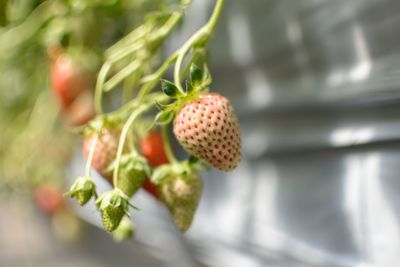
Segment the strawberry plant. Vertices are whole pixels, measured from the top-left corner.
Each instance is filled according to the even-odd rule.
[[[132,197],[141,187],[154,195],[164,204],[177,228],[182,231],[188,230],[193,221],[202,192],[201,172],[205,167],[210,166],[222,171],[233,171],[241,160],[241,145],[239,124],[232,105],[227,98],[212,90],[212,75],[208,66],[208,44],[214,35],[224,4],[224,0],[217,0],[208,21],[194,33],[172,54],[163,57],[163,45],[185,19],[185,14],[192,1],[188,0],[165,1],[161,0],[141,1],[65,1],[47,0],[37,5],[28,17],[24,17],[19,27],[21,35],[10,42],[3,42],[11,33],[7,32],[0,37],[0,56],[11,62],[12,54],[32,43],[46,60],[48,73],[46,77],[32,66],[29,70],[39,78],[38,87],[43,87],[43,81],[48,81],[48,90],[44,99],[49,100],[49,91],[55,99],[53,109],[45,115],[52,115],[52,123],[43,136],[58,136],[50,130],[55,128],[66,134],[67,127],[81,134],[83,155],[86,161],[84,173],[75,180],[66,194],[83,206],[94,199],[106,231],[111,232],[116,240],[124,240],[133,234],[133,225],[129,218]],[[97,197],[95,181],[92,177],[92,168],[109,182],[113,188]],[[187,154],[187,159],[177,159],[171,145],[170,130]],[[6,19],[3,23],[12,25],[13,21]],[[60,162],[66,162],[69,156],[64,156]],[[34,20],[36,24],[27,24],[27,20]],[[70,144],[65,144],[64,148],[67,152]],[[29,34],[32,30],[39,34]]]

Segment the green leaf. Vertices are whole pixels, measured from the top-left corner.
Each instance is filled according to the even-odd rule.
[[[203,75],[203,71],[195,64],[192,64],[190,70],[190,76],[191,84],[194,88],[195,87],[201,84]]]
[[[197,163],[199,160],[197,157],[191,156],[190,157],[188,161],[189,165],[193,165]]]
[[[180,95],[181,95],[179,90],[178,89],[172,82],[165,80],[161,80],[161,88],[164,93],[165,94],[170,97],[176,98],[177,97]]]

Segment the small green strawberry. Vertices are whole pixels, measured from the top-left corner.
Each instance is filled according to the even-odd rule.
[[[193,220],[202,192],[202,184],[201,179],[196,170],[186,162],[170,165],[163,165],[156,169],[152,178],[153,183],[157,184],[161,200],[167,207],[177,228],[182,231],[186,231],[190,226]]]
[[[101,214],[104,228],[106,231],[111,232],[115,230],[118,226],[125,215],[128,215],[129,205],[130,205],[128,197],[119,189],[115,188],[114,190],[106,192],[101,196],[99,198],[96,202],[97,207]]]
[[[121,242],[129,239],[133,236],[134,232],[134,226],[131,220],[126,216],[125,215],[119,225],[112,233],[113,239],[118,242]]]
[[[120,161],[116,187],[117,187],[129,197],[133,196],[136,191],[141,188],[147,177],[151,176],[151,171],[150,167],[145,158],[134,153],[122,156]],[[115,166],[115,162],[111,166],[112,170]]]
[[[96,186],[93,180],[89,177],[78,177],[73,184],[70,189],[66,194],[72,198],[75,197],[77,200],[78,204],[82,206],[84,205],[93,197],[97,198],[96,187]]]

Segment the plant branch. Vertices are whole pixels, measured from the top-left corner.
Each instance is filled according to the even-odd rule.
[[[165,152],[170,163],[174,164],[178,162],[172,150],[170,142],[168,125],[164,125],[162,128],[162,135],[164,147]]]

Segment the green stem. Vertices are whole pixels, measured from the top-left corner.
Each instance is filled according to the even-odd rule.
[[[136,41],[142,38],[147,34],[149,33],[149,27],[144,27],[147,25],[140,25],[130,33],[123,38],[105,51],[105,56],[106,58],[110,58],[117,54],[118,53],[119,55],[120,50],[127,46],[129,44],[136,43]]]
[[[213,35],[215,31],[218,21],[223,10],[224,0],[218,0],[215,6],[212,14],[207,24],[202,27],[187,40],[183,46],[179,49],[179,53],[178,57],[176,61],[174,72],[174,82],[180,92],[184,94],[184,91],[181,84],[182,79],[181,78],[181,71],[184,59],[191,49],[197,45],[204,47],[208,42]]]
[[[86,162],[85,171],[85,177],[91,177],[91,167],[93,159],[96,146],[96,145],[98,141],[98,136],[96,135],[92,140],[90,145],[88,158]]]
[[[165,152],[170,163],[174,164],[178,162],[178,161],[174,155],[174,154],[171,147],[169,135],[169,130],[167,125],[164,125],[162,128],[162,135],[164,147]]]
[[[119,141],[117,152],[116,160],[116,164],[113,173],[113,181],[114,187],[118,188],[117,179],[119,172],[119,167],[125,143],[129,129],[132,124],[137,118],[138,116],[146,110],[144,105],[138,108],[133,112],[131,114],[123,127]]]
[[[139,60],[135,60],[125,67],[110,79],[105,83],[104,84],[103,89],[106,93],[114,88],[121,82],[129,76],[139,70],[143,62]]]
[[[178,51],[177,51],[169,57],[168,58],[158,70],[152,74],[146,76],[142,79],[142,83],[144,83],[141,88],[138,94],[137,98],[140,100],[159,84],[159,82],[162,77],[166,72],[171,64],[173,64],[176,60],[178,56]]]
[[[124,147],[128,132],[130,128],[133,123],[140,115],[153,107],[154,107],[156,102],[162,102],[168,98],[162,94],[161,97],[153,99],[150,103],[143,104],[135,109],[131,114],[126,122],[123,127],[119,141],[116,158],[114,171],[113,172],[113,181],[114,187],[118,187],[117,183],[118,179],[117,179],[119,172],[119,167]]]
[[[223,9],[224,3],[225,0],[217,0],[217,2],[210,19],[208,23],[209,32],[214,33]]]
[[[96,80],[95,95],[95,110],[97,114],[102,114],[103,112],[102,108],[102,104],[103,88],[106,77],[112,65],[106,62],[102,67],[98,75],[97,82]]]

